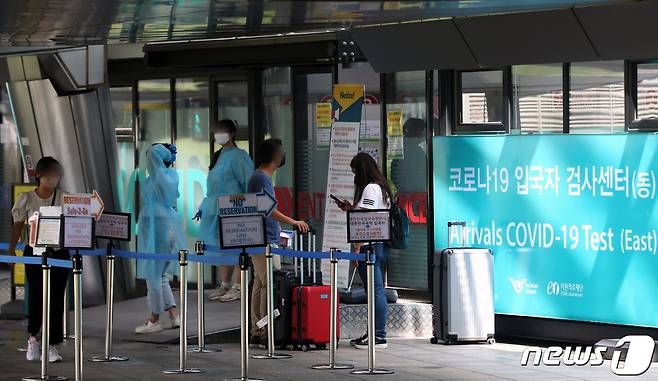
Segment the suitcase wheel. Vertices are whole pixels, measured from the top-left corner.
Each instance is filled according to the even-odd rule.
[[[488,338],[486,342],[491,345],[491,344],[495,344],[495,342],[496,342],[494,338]]]
[[[304,352],[306,352],[310,350],[311,349],[309,344],[302,344],[301,346],[301,350]]]
[[[438,339],[436,337],[432,337],[430,340],[430,343],[433,344],[438,344]]]
[[[319,344],[315,346],[317,347],[316,348],[319,350],[325,350],[327,348],[326,344]]]

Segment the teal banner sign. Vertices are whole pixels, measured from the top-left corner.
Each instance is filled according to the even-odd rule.
[[[434,137],[434,196],[435,250],[457,246],[462,242],[467,246],[491,248],[494,253],[495,305],[496,313],[653,327],[658,327],[658,258],[656,254],[656,230],[658,226],[658,209],[656,201],[656,176],[658,172],[658,136],[651,134],[621,134],[617,135],[551,135]],[[455,228],[448,237],[448,221],[466,221],[466,228]]]

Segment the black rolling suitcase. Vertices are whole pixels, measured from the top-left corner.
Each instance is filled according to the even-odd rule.
[[[292,290],[298,283],[297,278],[293,269],[286,266],[281,269],[274,272],[274,287],[275,305],[279,312],[279,316],[274,319],[274,325],[275,345],[279,348],[284,348],[290,345],[292,318],[292,312],[291,308],[292,302]]]
[[[293,264],[282,264],[281,269],[274,271],[274,286],[275,308],[278,309],[279,316],[274,319],[275,344],[278,348],[282,349],[291,345],[292,329],[292,297],[293,289],[302,284],[311,285],[322,284],[322,273],[318,266],[312,265],[301,259],[295,258]],[[292,242],[286,239],[287,247],[296,250],[304,248],[308,251],[314,250],[315,244],[315,238],[310,232],[305,236],[292,231]]]

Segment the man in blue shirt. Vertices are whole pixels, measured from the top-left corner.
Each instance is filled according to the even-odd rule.
[[[280,139],[266,139],[260,146],[256,153],[256,169],[249,180],[247,188],[249,193],[268,192],[274,197],[275,193],[272,180],[273,173],[285,164],[285,153]],[[252,334],[251,345],[258,345],[267,343],[266,330],[257,328],[256,323],[268,314],[266,299],[267,292],[266,277],[267,268],[264,255],[253,255],[252,260],[254,271],[254,277],[252,291],[251,319],[252,323]],[[267,240],[270,247],[278,245],[281,228],[280,223],[291,225],[299,231],[304,233],[309,231],[309,226],[303,221],[297,221],[274,209],[270,215],[266,217],[266,226]],[[280,268],[280,257],[275,256],[275,267]]]

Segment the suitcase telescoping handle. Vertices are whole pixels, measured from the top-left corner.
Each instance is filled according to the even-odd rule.
[[[306,234],[302,234],[297,230],[295,230],[295,240],[296,250],[302,251],[315,252],[316,248],[316,237],[314,229],[310,229]],[[294,257],[294,266],[295,276],[298,276],[298,262],[299,264],[300,285],[304,285],[305,279],[304,259]],[[309,273],[309,277],[312,277],[313,284],[317,284],[316,263],[317,259],[309,259],[306,265],[306,269]]]
[[[459,245],[462,247],[466,246],[465,245],[465,238],[466,238],[465,234],[466,222],[460,221],[451,221],[447,223],[448,229],[448,246],[450,246],[451,231],[453,227],[461,226],[462,228],[460,236],[460,241]]]

